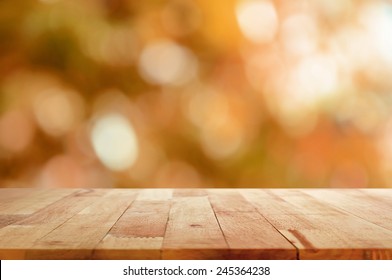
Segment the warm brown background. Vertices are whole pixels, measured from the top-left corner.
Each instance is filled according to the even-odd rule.
[[[318,0],[309,1],[269,0],[240,1],[228,0],[186,0],[154,1],[98,0],[28,0],[20,1],[2,0],[0,4],[0,187],[296,187],[391,187],[392,151],[392,5],[390,1]]]

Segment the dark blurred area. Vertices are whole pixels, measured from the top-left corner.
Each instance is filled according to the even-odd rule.
[[[0,5],[0,187],[144,187],[250,187],[392,187],[392,5],[391,1],[361,0],[274,0],[193,0],[141,1],[119,0],[29,0],[19,1],[1,0]]]

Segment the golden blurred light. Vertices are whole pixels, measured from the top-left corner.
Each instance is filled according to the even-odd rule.
[[[246,76],[251,86],[256,90],[262,92],[268,92],[269,96],[265,98],[268,103],[274,97],[270,95],[270,91],[280,91],[276,88],[284,86],[283,80],[286,80],[287,72],[287,66],[281,53],[272,49],[271,51],[267,52],[256,52],[245,55],[246,67]]]
[[[149,45],[142,51],[139,62],[139,71],[142,77],[149,83],[163,85],[182,85],[188,82],[196,76],[198,68],[198,63],[196,58],[191,51],[169,40],[164,40],[162,41],[156,42]]]
[[[92,110],[97,114],[101,115],[107,112],[116,112],[125,116],[126,116],[135,109],[132,103],[127,95],[122,91],[117,88],[106,88],[98,93],[92,105]]]
[[[162,22],[165,29],[170,33],[177,36],[182,36],[187,35],[191,33],[197,29],[201,25],[202,19],[202,15],[200,9],[194,1],[185,0],[172,0],[165,6],[162,12]]]
[[[222,1],[192,0],[142,1],[118,0],[82,1],[38,0],[33,1],[2,1],[0,36],[0,186],[93,187],[232,187],[352,186],[383,187],[392,185],[392,78],[392,0],[284,0],[228,0]]]
[[[350,122],[356,126],[359,130],[366,134],[378,131],[388,119],[389,113],[388,104],[374,93],[368,92],[362,96],[355,96],[354,93],[346,94],[342,101],[338,103],[335,107],[336,116],[340,121],[345,122]]]
[[[348,17],[350,12],[352,8],[353,0],[341,0],[337,1],[325,0],[315,0],[311,2],[314,2],[318,7],[318,11],[327,17],[327,19],[334,20],[340,19],[346,17]]]
[[[138,41],[132,29],[124,27],[116,27],[102,26],[101,28],[83,36],[81,39],[84,50],[88,56],[99,62],[101,62],[111,66],[128,66],[133,64],[137,58],[138,46]]]
[[[294,14],[285,19],[282,25],[282,30],[281,32],[283,41],[283,45],[286,51],[294,55],[306,55],[314,51],[317,47],[317,42],[318,30],[315,21],[309,15],[303,14]]]
[[[297,64],[291,65],[286,76],[284,75],[285,69],[282,69],[277,77],[272,77],[270,82],[275,95],[271,96],[269,91],[265,92],[267,104],[271,112],[277,119],[283,127],[288,135],[295,138],[304,136],[311,132],[316,126],[318,119],[318,112],[322,107],[325,101],[336,101],[339,96],[340,70],[334,56],[326,53],[315,53],[301,58]]]
[[[36,187],[51,188],[105,188],[112,187],[112,183],[108,173],[106,170],[85,162],[68,154],[61,154],[53,157],[44,165],[35,183]]]
[[[311,106],[304,104],[302,100],[295,100],[288,98],[281,100],[279,100],[272,105],[271,104],[273,113],[276,114],[277,119],[284,128],[286,133],[291,137],[296,138],[300,138],[312,132],[317,125],[318,117],[317,111]]]
[[[144,183],[149,182],[151,178],[155,176],[157,171],[167,160],[166,154],[164,152],[161,146],[155,144],[150,140],[144,137],[142,142],[140,142],[139,148],[140,154],[143,154],[143,157],[139,157],[137,161],[132,168],[129,173],[130,178],[137,182]],[[151,185],[146,187],[152,187]]]
[[[20,110],[10,110],[5,113],[0,119],[0,146],[8,151],[13,152],[20,152],[27,148],[33,139],[35,129],[34,124],[27,114]]]
[[[236,10],[237,21],[242,32],[246,38],[256,43],[267,43],[273,40],[275,36],[278,29],[278,18],[276,10],[272,2],[265,0],[243,0],[237,5]]]
[[[201,187],[201,182],[200,177],[197,171],[193,166],[186,162],[175,160],[171,161],[168,161],[159,168],[156,176],[154,185],[155,187],[166,188],[167,186],[171,186],[175,188],[184,188]]]
[[[115,171],[122,171],[132,166],[137,160],[139,150],[137,136],[129,120],[120,114],[112,113],[113,114],[108,114],[101,117],[94,123],[91,133],[91,139],[95,152],[102,163],[108,168]]]
[[[46,4],[53,4],[62,0],[40,0],[38,1]]]
[[[228,101],[225,95],[218,93],[212,89],[206,88],[200,88],[201,92],[193,93],[189,101],[186,112],[188,116],[192,123],[200,127],[209,126],[218,126],[224,124],[229,121],[229,106]]]
[[[336,41],[337,54],[339,57],[340,63],[346,70],[350,72],[354,72],[359,69],[363,69],[370,66],[376,57],[372,51],[372,47],[368,37],[365,32],[361,29],[357,27],[348,25],[350,26],[343,27],[336,33],[334,39],[332,39]]]
[[[76,188],[82,188],[86,187],[86,175],[80,163],[70,156],[68,155],[58,155],[53,157],[47,162],[43,168],[41,173],[36,183],[38,187],[49,188],[65,187]]]
[[[380,156],[382,160],[382,164],[390,170],[392,171],[392,122],[390,119],[386,124],[381,131],[380,135],[377,142],[377,146]]]
[[[337,63],[332,56],[325,54],[317,54],[310,56],[308,56],[300,61],[293,74],[292,83],[294,91],[295,97],[305,104],[315,104],[326,99],[327,98],[336,93],[339,80]]]
[[[61,136],[68,132],[80,119],[83,113],[83,102],[80,96],[75,92],[61,88],[51,88],[44,90],[38,94],[34,101],[33,107],[34,113],[38,123],[43,130],[50,135],[55,136]]]
[[[338,166],[334,171],[331,177],[330,186],[328,187],[335,188],[364,188],[368,187],[369,180],[367,171],[363,166],[354,162],[349,163],[344,163]]]
[[[234,119],[229,122],[224,123],[223,125],[217,126],[208,126],[208,123],[202,130],[201,139],[202,147],[205,153],[210,157],[217,160],[220,160],[228,158],[236,154],[242,146],[243,142],[243,132],[238,122],[237,123]]]
[[[65,145],[67,153],[75,157],[80,158],[88,162],[95,162],[96,156],[95,152],[92,146],[90,139],[90,132],[89,127],[90,129],[89,123],[81,123],[77,126],[69,133],[65,142]]]
[[[370,41],[374,48],[374,51],[379,55],[382,60],[386,60],[387,62],[392,63],[392,5],[384,3],[373,3],[364,6],[359,14],[359,19],[369,34]]]
[[[231,112],[231,108],[228,96],[221,92],[213,88],[206,86],[200,86],[196,91],[191,93],[185,107],[185,112],[190,121],[196,126],[197,126],[200,132],[200,141],[205,154],[213,159],[219,160],[227,158],[235,154],[241,147],[244,141],[244,133],[243,128],[238,119],[241,115],[236,116]]]

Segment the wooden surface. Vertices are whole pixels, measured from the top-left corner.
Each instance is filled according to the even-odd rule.
[[[87,189],[83,190],[67,189],[0,189],[0,259],[392,259],[392,190],[384,189],[198,189]]]

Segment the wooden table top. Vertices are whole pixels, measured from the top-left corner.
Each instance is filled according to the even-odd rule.
[[[392,259],[392,190],[386,189],[0,189],[0,259]]]

